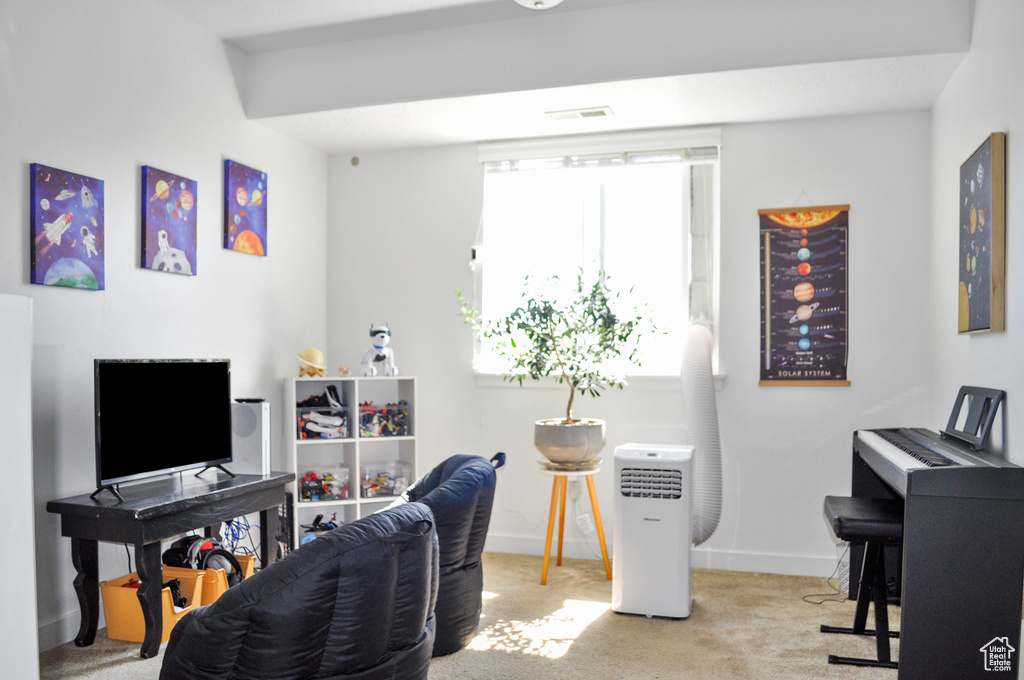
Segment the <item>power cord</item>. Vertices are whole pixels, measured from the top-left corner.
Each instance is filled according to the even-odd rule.
[[[568,495],[572,502],[574,519],[584,541],[596,559],[603,559],[603,555],[598,550],[591,542],[587,535],[594,530],[593,518],[588,515],[581,516],[578,503],[579,495],[578,479],[573,479],[569,485]],[[582,529],[585,522],[590,531]]]
[[[832,574],[827,578],[827,584],[833,588],[833,592],[810,594],[806,595],[801,598],[804,602],[811,604],[820,605],[826,602],[844,602],[849,598],[845,597],[835,597],[843,594],[841,587],[842,578],[845,574],[848,582],[849,576],[849,563],[843,559],[848,556],[850,547],[847,543],[843,552],[838,559],[836,566]],[[833,579],[836,579],[837,583],[832,585]]]

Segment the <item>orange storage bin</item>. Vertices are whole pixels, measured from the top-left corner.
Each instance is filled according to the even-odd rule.
[[[226,571],[222,569],[206,569],[204,579],[201,601],[202,605],[212,604],[229,588]],[[256,556],[252,554],[233,554],[240,564],[242,577],[247,578],[253,576]]]
[[[131,580],[139,578],[137,572],[119,578],[99,583],[102,595],[107,627],[108,638],[142,643],[145,635],[145,625],[137,588],[124,586]],[[166,643],[175,624],[202,600],[204,571],[163,567],[162,583],[177,577],[181,584],[181,594],[186,598],[187,607],[179,612],[175,612],[169,588],[163,588],[161,593],[162,613],[162,627],[161,642]]]

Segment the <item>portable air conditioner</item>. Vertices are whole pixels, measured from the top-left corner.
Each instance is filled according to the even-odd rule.
[[[615,483],[612,608],[615,612],[686,619],[691,611],[690,571],[691,567],[691,462],[695,447],[628,443],[615,448]]]

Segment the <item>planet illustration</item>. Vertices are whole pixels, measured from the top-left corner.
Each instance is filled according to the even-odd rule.
[[[801,248],[797,251],[797,257],[802,261],[807,261],[810,257],[810,250],[805,247]]]
[[[814,302],[815,303],[799,305],[794,314],[790,319],[790,323],[795,323],[798,321],[806,321],[810,319],[820,303]]]
[[[186,189],[181,192],[179,200],[182,210],[189,211],[194,207],[195,201],[193,194]]]
[[[76,192],[72,191],[68,189],[63,189],[54,199],[59,201],[66,200],[76,195]]]
[[[797,267],[798,273],[802,276],[806,276],[810,274],[811,270],[811,265],[806,262],[801,262]]]
[[[799,246],[805,247],[807,246],[809,242],[807,238],[801,238],[799,242]]]
[[[95,274],[83,261],[73,258],[60,258],[46,272],[43,283],[47,285],[98,290],[99,286]]]
[[[978,219],[977,210],[975,207],[972,207],[970,215],[970,230],[972,234],[976,231]]]
[[[815,293],[814,286],[810,283],[805,281],[797,284],[794,289],[794,296],[797,301],[802,302],[808,302],[814,297]]]
[[[239,225],[241,221],[241,219],[240,215],[236,213],[233,218],[235,225]]]
[[[238,187],[236,191],[236,200],[239,205],[244,206],[248,204],[248,194],[247,190],[243,187]]]
[[[165,180],[158,180],[155,185],[154,190],[154,195],[149,198],[150,202],[157,200],[166,200],[169,195],[170,188],[168,184]]]
[[[254,190],[252,194],[252,205],[257,206],[261,206],[263,202],[263,194],[258,190]]]
[[[809,326],[806,324],[802,324],[799,328],[799,332],[803,335],[807,335],[809,331]]]
[[[233,250],[239,252],[262,256],[264,255],[264,249],[263,244],[257,235],[252,230],[244,230],[239,234],[234,243]]]
[[[807,338],[801,338],[798,342],[799,349],[803,350],[807,350],[810,348],[811,344],[810,340]]]
[[[43,210],[48,210],[50,207],[50,203],[48,199],[44,198],[40,201],[40,206],[41,206]]]

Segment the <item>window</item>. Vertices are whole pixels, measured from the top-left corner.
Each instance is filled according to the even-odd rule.
[[[679,375],[682,354],[681,332],[692,317],[714,322],[714,252],[717,217],[718,131],[698,147],[672,134],[608,136],[483,146],[480,154],[485,166],[484,207],[475,263],[477,289],[474,302],[485,319],[501,318],[522,304],[525,277],[538,284],[554,278],[573,288],[581,271],[589,284],[600,271],[605,271],[624,311],[643,306],[662,334],[644,337],[642,367],[624,366],[617,371],[627,375]],[[475,363],[477,372],[501,373],[500,357],[479,345]]]

